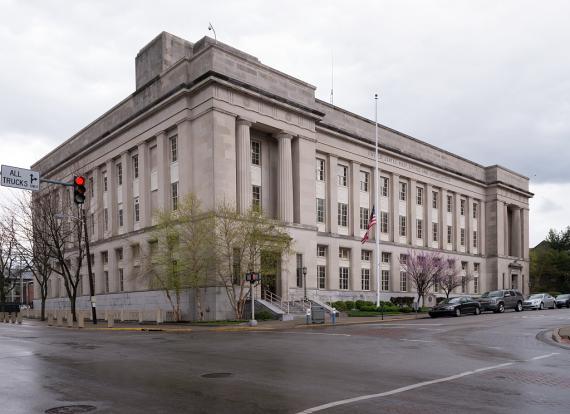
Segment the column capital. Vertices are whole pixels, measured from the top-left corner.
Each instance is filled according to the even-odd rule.
[[[255,121],[239,116],[236,118],[236,122],[238,126],[242,126],[242,125],[251,127],[254,122]]]
[[[293,137],[293,135],[284,131],[281,131],[277,133],[276,132],[275,137],[280,140],[283,139],[287,139],[291,140]]]

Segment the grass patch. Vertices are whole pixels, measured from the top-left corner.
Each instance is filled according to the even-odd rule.
[[[348,317],[375,317],[380,316],[383,314],[381,312],[371,311],[359,311],[356,310],[347,312]],[[400,312],[395,312],[391,311],[389,312],[384,312],[384,315],[400,315],[404,313]]]
[[[248,322],[247,320],[222,320],[220,321],[196,321],[190,322],[190,325],[200,325],[211,326],[230,325],[235,325],[243,323]]]

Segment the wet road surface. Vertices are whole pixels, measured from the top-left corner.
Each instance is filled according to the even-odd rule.
[[[95,406],[93,413],[420,413],[570,413],[570,350],[540,341],[537,337],[541,332],[563,325],[570,325],[570,309],[554,310],[431,319],[310,329],[304,328],[279,331],[211,332],[184,333],[84,331],[26,324],[20,326],[0,324],[0,369],[3,379],[0,389],[0,413],[23,414],[42,413],[54,407],[79,404]]]

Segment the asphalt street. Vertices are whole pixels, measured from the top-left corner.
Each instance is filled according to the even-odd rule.
[[[0,413],[23,414],[43,413],[55,407],[78,405],[93,406],[92,413],[420,413],[570,413],[570,350],[541,340],[541,333],[562,325],[570,325],[570,310],[562,309],[448,318],[426,319],[359,325],[263,331],[177,333],[94,331],[42,326],[35,324],[12,325],[0,324]]]

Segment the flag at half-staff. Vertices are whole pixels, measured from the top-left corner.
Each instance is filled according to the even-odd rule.
[[[370,217],[369,218],[367,229],[361,240],[361,243],[364,244],[369,238],[369,233],[371,229],[377,222],[375,212],[375,207],[373,206]]]

